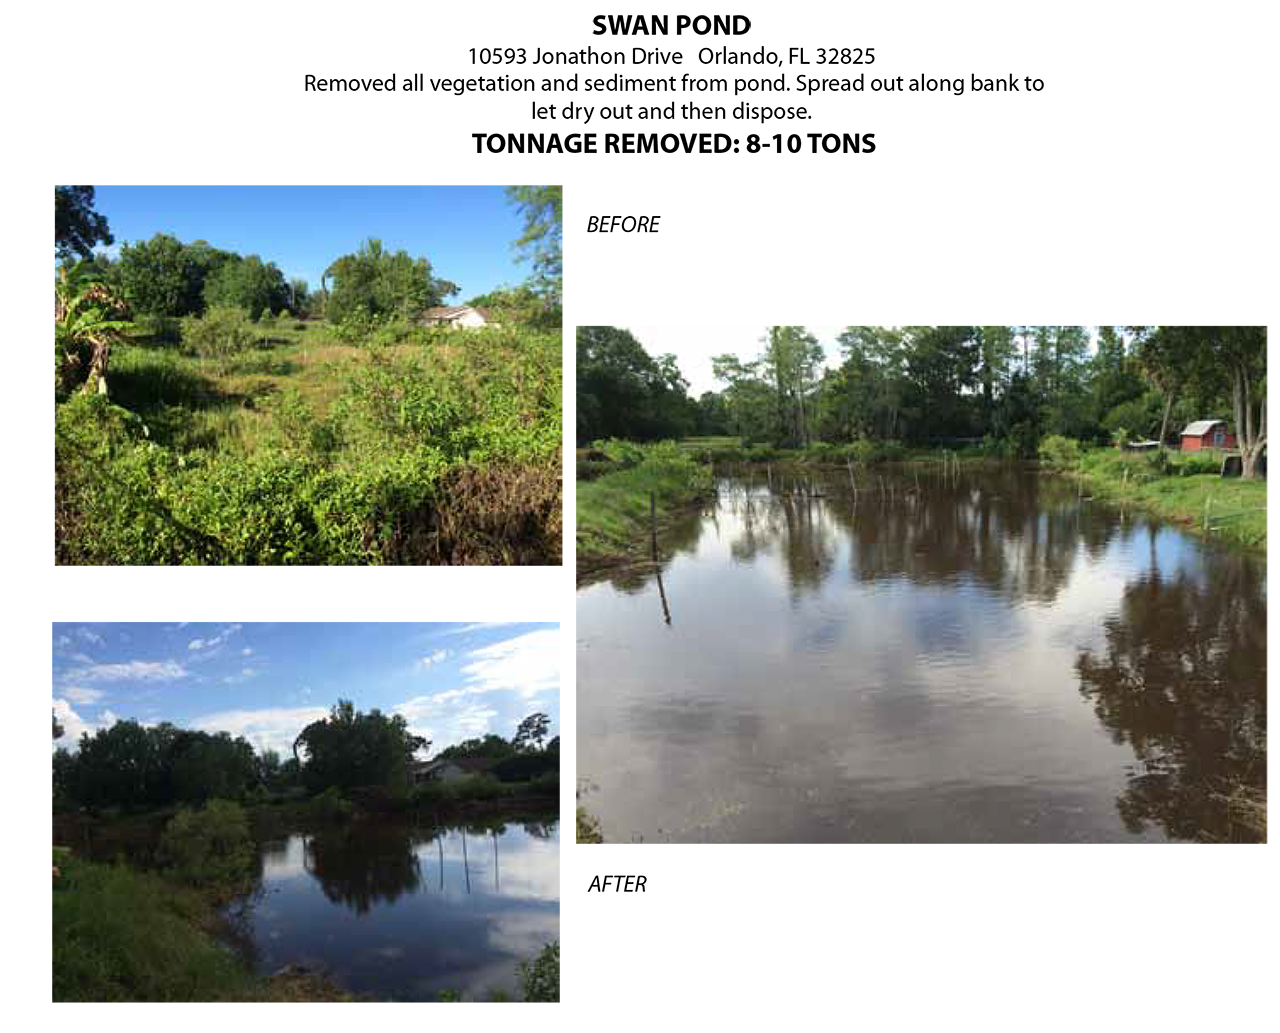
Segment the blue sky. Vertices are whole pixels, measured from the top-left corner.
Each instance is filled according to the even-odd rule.
[[[196,47],[99,47],[93,63],[95,208],[108,219],[116,244],[105,251],[115,254],[121,244],[167,232],[184,241],[204,239],[215,246],[275,262],[289,279],[298,275],[315,289],[326,266],[370,237],[379,237],[386,249],[427,256],[436,274],[459,285],[456,303],[525,278],[527,266],[517,264],[511,244],[521,233],[521,217],[505,196],[507,169],[476,169],[444,153],[429,140],[308,140],[214,93],[196,78]],[[299,94],[298,105],[334,104],[336,97]]]
[[[455,742],[492,732],[509,738],[522,718],[539,710],[551,716],[552,735],[559,734],[559,632],[556,624],[140,624],[53,624],[53,707],[68,734],[59,743],[73,746],[81,734],[129,717],[147,725],[168,721],[180,726],[244,736],[259,749],[271,747],[287,755],[292,741],[305,725],[323,716],[339,698],[351,699],[359,709],[401,713],[415,732],[433,741],[432,753]]]

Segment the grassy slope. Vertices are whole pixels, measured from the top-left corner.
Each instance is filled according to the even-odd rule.
[[[1266,480],[1226,479],[1211,473],[1156,475],[1146,454],[1120,453],[1110,450],[1097,450],[1084,455],[1079,472],[1093,493],[1115,504],[1134,505],[1199,532],[1203,531],[1206,503],[1208,499],[1210,535],[1266,550]],[[1190,460],[1174,452],[1170,457],[1175,470],[1183,468]]]
[[[52,909],[54,1001],[259,1001],[343,999],[338,992],[311,979],[267,980],[253,974],[239,956],[216,943],[211,933],[218,928],[219,916],[211,898],[153,875],[116,865],[94,864],[55,850],[59,875],[55,878]]]
[[[710,486],[706,468],[677,450],[656,446],[639,464],[577,484],[577,558],[580,567],[598,565],[636,551],[643,542],[650,518],[650,492],[655,492],[659,518],[674,507],[685,505]]]

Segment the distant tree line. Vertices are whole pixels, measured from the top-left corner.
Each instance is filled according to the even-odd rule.
[[[672,355],[650,356],[629,331],[611,327],[580,327],[577,338],[579,443],[610,437],[650,440],[698,435],[732,435],[785,447],[804,447],[816,441],[845,442],[861,438],[924,446],[971,440],[1011,456],[1035,456],[1040,439],[1051,434],[1100,443],[1132,437],[1165,442],[1181,422],[1208,416],[1230,419],[1240,439],[1248,474],[1265,443],[1266,340],[1262,327],[1036,326],[987,326],[847,327],[838,335],[839,362],[830,365],[814,335],[801,326],[767,327],[754,359],[725,354],[712,359],[720,390],[692,399]]]
[[[401,715],[387,715],[376,708],[362,713],[349,701],[339,700],[325,717],[306,726],[295,739],[291,757],[284,761],[273,749],[259,752],[243,737],[180,728],[168,722],[149,727],[128,719],[81,736],[75,752],[60,746],[53,754],[54,799],[59,806],[138,809],[202,804],[211,799],[240,800],[254,791],[278,792],[299,787],[314,795],[334,788],[342,793],[372,787],[401,793],[408,789],[417,755],[429,749],[431,742],[412,733]],[[525,781],[559,767],[559,737],[546,742],[549,725],[547,715],[535,712],[523,721],[510,741],[493,734],[457,744],[441,752],[438,758],[485,757],[495,761],[494,775],[504,781]],[[53,739],[58,740],[65,732],[53,714]]]
[[[163,807],[178,804],[201,804],[212,798],[238,799],[258,785],[265,785],[284,777],[273,754],[258,756],[245,738],[181,729],[169,723],[148,727],[130,719],[82,736],[75,753],[59,747],[53,755],[54,801],[97,809],[109,807]]]

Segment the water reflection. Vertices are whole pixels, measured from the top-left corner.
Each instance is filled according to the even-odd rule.
[[[1227,801],[1239,787],[1264,788],[1266,767],[1266,700],[1264,667],[1266,618],[1261,570],[1238,557],[1225,557],[1195,578],[1183,571],[1168,578],[1155,568],[1125,587],[1119,614],[1105,621],[1106,646],[1102,651],[1083,650],[1077,661],[1081,690],[1116,741],[1129,744],[1136,759],[1118,806],[1126,826],[1138,832],[1155,823],[1176,839],[1251,839],[1250,829],[1235,825]]]
[[[417,891],[423,877],[418,855],[414,852],[415,840],[408,827],[380,824],[373,828],[344,828],[311,836],[304,840],[304,869],[318,881],[328,900],[347,906],[358,914],[366,914],[375,903],[392,904],[405,894]]]
[[[481,1000],[494,992],[517,996],[517,963],[532,958],[545,943],[558,938],[558,824],[553,816],[524,816],[503,821],[476,820],[452,826],[423,826],[387,820],[361,821],[350,826],[289,834],[261,845],[261,883],[244,908],[243,926],[260,970],[270,972],[290,964],[324,970],[357,995],[390,1000],[431,1000],[447,989]]]
[[[608,838],[700,840],[1061,840],[1238,838],[1218,798],[1227,784],[1265,787],[1265,579],[1262,561],[1085,499],[1071,483],[1010,467],[957,476],[902,470],[860,477],[855,492],[844,475],[789,479],[775,470],[772,484],[724,477],[715,500],[677,523],[663,543],[662,583],[637,570],[579,593],[579,771],[599,788],[591,800]],[[667,605],[681,619],[669,627],[661,620]]]

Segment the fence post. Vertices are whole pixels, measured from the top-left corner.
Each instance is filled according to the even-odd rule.
[[[650,495],[651,540],[651,549],[652,559],[655,564],[658,562],[658,551],[656,537],[656,499],[655,492],[651,490]]]

